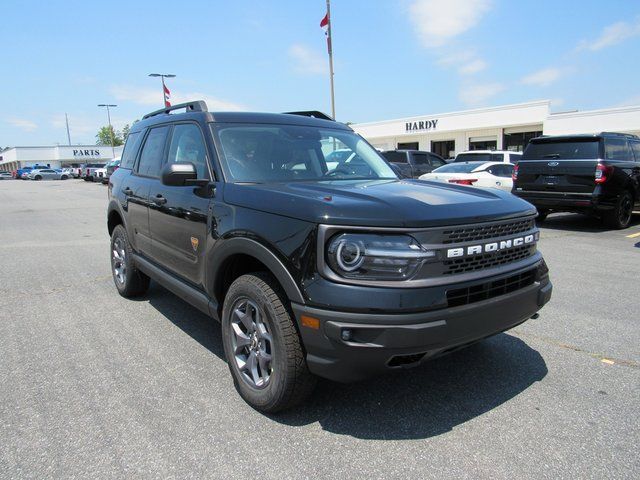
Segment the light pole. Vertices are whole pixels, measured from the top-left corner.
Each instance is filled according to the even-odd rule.
[[[114,135],[113,128],[111,124],[110,115],[110,107],[117,107],[117,105],[113,104],[98,104],[98,107],[106,107],[108,117],[108,121],[110,134],[112,150],[112,158],[115,158],[114,139]]]
[[[168,107],[167,93],[167,89],[165,85],[164,79],[167,78],[173,78],[177,76],[174,74],[166,74],[152,73],[148,76],[151,77],[160,77],[162,82],[162,86],[163,100],[164,107]]]

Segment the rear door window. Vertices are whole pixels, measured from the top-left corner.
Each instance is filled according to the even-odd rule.
[[[504,160],[504,154],[491,154],[491,160],[497,162],[503,162]]]
[[[632,159],[631,153],[628,146],[626,139],[622,138],[607,138],[605,141],[605,159],[610,160],[615,160],[628,161]]]
[[[137,171],[139,175],[151,177],[159,177],[160,171],[163,161],[164,149],[169,128],[169,126],[152,128],[147,136],[141,153]]]
[[[599,141],[596,137],[592,139],[545,142],[530,142],[522,156],[522,160],[561,160],[566,159],[570,160],[593,159],[599,158]]]
[[[417,165],[428,165],[429,163],[427,154],[421,153],[414,153],[413,155],[414,163]]]

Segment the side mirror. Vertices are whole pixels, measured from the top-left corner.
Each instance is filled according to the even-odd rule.
[[[184,186],[197,179],[197,173],[195,165],[189,162],[182,162],[178,163],[171,163],[164,166],[161,173],[161,180],[164,185],[173,186]]]

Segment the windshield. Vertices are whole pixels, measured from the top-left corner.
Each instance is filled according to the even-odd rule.
[[[486,162],[465,162],[463,163],[450,163],[433,170],[433,173],[469,173],[481,166]]]
[[[397,179],[395,173],[376,151],[359,136],[350,131],[305,126],[250,124],[212,124],[211,129],[221,149],[223,169],[228,180],[234,182],[260,183],[277,182],[370,179]]]
[[[595,159],[599,158],[599,142],[597,138],[592,139],[531,143],[526,148],[521,160],[572,159]]]
[[[474,162],[472,161],[485,162],[492,161],[491,154],[489,153],[461,153],[456,156],[454,162]]]

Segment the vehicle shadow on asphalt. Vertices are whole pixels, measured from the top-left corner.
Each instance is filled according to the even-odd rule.
[[[292,426],[300,426],[318,422],[325,431],[366,439],[422,439],[442,434],[505,403],[545,377],[548,371],[543,357],[520,338],[506,334],[501,334],[449,355],[433,360],[413,369],[397,371],[369,381],[346,385],[320,380],[311,398],[293,410],[269,416],[273,421]],[[175,325],[218,357],[225,360],[219,324],[153,282],[147,297],[150,304]],[[239,396],[234,401],[242,401]]]
[[[539,227],[550,230],[556,230],[591,233],[600,233],[612,230],[604,225],[602,221],[597,218],[580,214],[560,213],[558,214],[550,214],[545,221],[538,224]],[[634,214],[631,221],[629,228],[640,225],[640,214]]]

